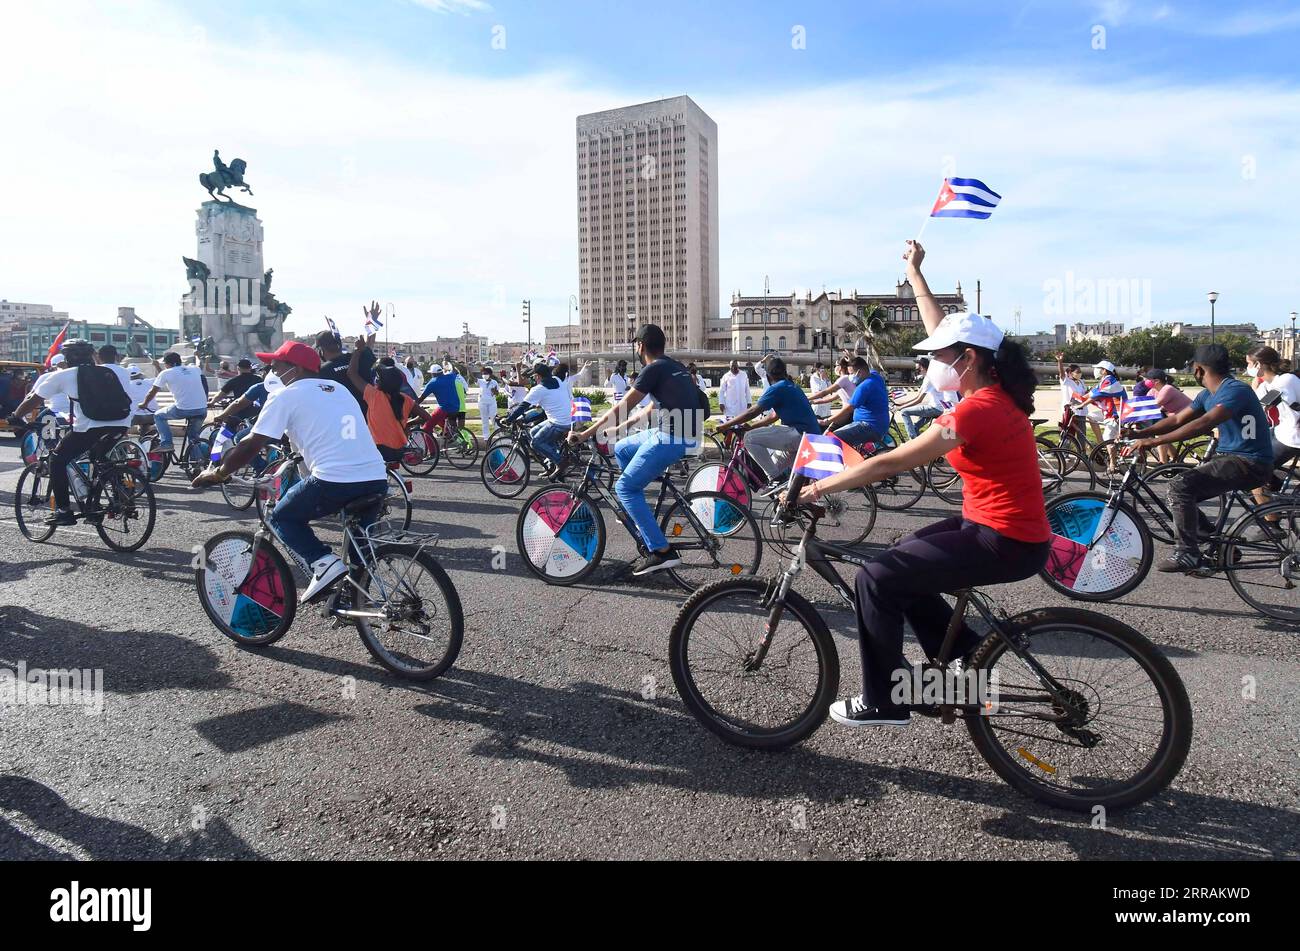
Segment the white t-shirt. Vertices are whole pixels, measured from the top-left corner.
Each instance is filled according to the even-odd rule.
[[[851,374],[845,374],[838,378],[835,384],[841,391],[844,404],[847,405],[852,398],[857,386],[857,381],[855,375]]]
[[[59,395],[72,404],[73,428],[75,432],[84,432],[95,428],[126,427],[130,424],[131,414],[119,420],[106,421],[92,420],[83,415],[76,404],[79,399],[77,383],[78,368],[73,367],[45,374],[38,379],[33,388],[33,392],[52,404]],[[122,366],[111,365],[103,365],[115,374],[120,380],[124,390],[129,394],[130,379],[127,372]]]
[[[1282,399],[1277,405],[1279,420],[1273,431],[1278,441],[1292,448],[1300,448],[1300,416],[1288,404],[1300,402],[1300,378],[1293,374],[1278,374],[1267,386],[1267,391],[1281,391]]]
[[[549,421],[558,425],[572,425],[572,396],[569,388],[562,384],[550,389],[538,384],[528,391],[525,399],[530,405],[542,408],[546,413]]]
[[[501,389],[499,382],[494,378],[481,377],[479,383],[479,400],[480,406],[493,406],[496,402],[496,395]]]
[[[810,388],[813,395],[831,386],[829,380],[819,371],[815,371],[810,377]],[[818,418],[826,418],[833,414],[833,409],[829,403],[818,403],[813,406],[815,414]]]
[[[204,388],[202,371],[198,367],[186,366],[169,367],[159,373],[154,381],[154,385],[167,390],[172,394],[177,408],[183,411],[195,411],[207,408],[207,394]]]
[[[617,402],[623,398],[627,391],[629,385],[626,377],[616,372],[611,374],[607,383],[613,390],[614,401]]]
[[[144,414],[138,408],[153,386],[152,381],[143,377],[129,378],[127,390],[132,402],[133,414]],[[147,408],[150,413],[156,413],[159,408],[156,398],[149,402]]]
[[[253,429],[253,433],[275,439],[287,435],[294,449],[300,453],[311,475],[320,480],[335,483],[349,483],[387,480],[386,468],[358,403],[347,388],[331,379],[300,379],[289,386],[282,386],[269,396]]]
[[[930,409],[944,409],[944,397],[934,384],[927,378],[922,380],[920,387],[921,400],[918,406]]]
[[[412,388],[417,394],[422,392],[424,383],[424,375],[417,365],[416,367],[411,368],[403,367],[403,370]]]

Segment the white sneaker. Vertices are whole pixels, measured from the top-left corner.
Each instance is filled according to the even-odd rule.
[[[300,598],[299,604],[310,604],[326,593],[331,586],[347,572],[347,566],[336,554],[330,554],[313,563],[311,567],[313,574],[312,580]]]

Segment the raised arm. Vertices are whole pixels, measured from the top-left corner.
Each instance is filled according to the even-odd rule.
[[[928,334],[933,334],[944,317],[943,312],[920,270],[920,266],[925,256],[925,250],[918,242],[908,239],[908,248],[903,257],[906,263],[907,278],[913,289],[921,316]]]

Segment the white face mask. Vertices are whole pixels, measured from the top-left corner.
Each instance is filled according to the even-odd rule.
[[[938,390],[943,391],[955,391],[959,390],[964,371],[958,371],[953,365],[943,362],[932,355],[925,376],[926,380]]]
[[[1253,379],[1258,379],[1260,375],[1261,370],[1260,366],[1258,364],[1247,367],[1247,375]]]

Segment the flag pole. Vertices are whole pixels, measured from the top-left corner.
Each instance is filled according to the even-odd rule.
[[[927,214],[922,226],[919,230],[914,240],[918,243],[933,215]]]

